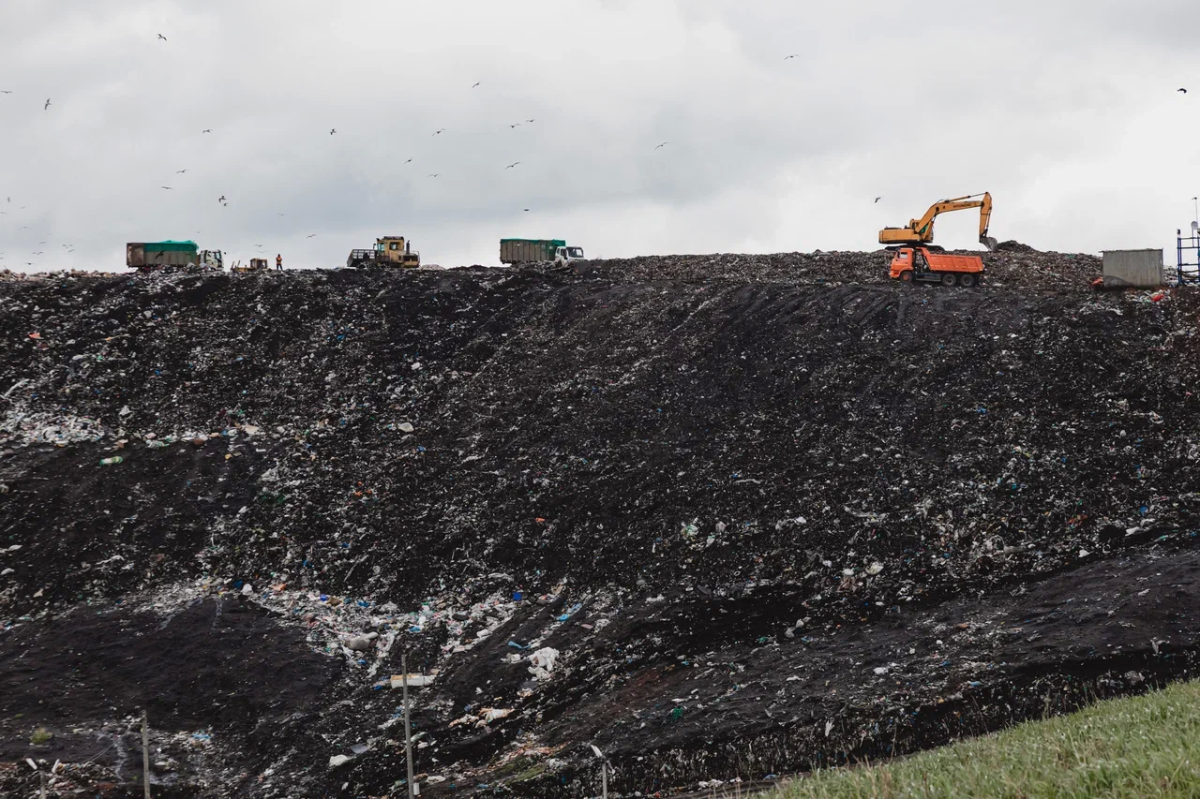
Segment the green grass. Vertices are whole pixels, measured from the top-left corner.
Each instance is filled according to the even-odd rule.
[[[1200,683],[1181,684],[1141,697],[1107,701],[1068,716],[1024,724],[995,735],[967,741],[885,765],[845,770],[823,771],[788,784],[768,795],[768,799],[840,799],[844,797],[877,797],[881,799],[991,797],[1048,797],[1076,799],[1087,797],[1200,797]]]
[[[47,743],[54,737],[49,731],[44,728],[38,728],[32,733],[30,741],[34,745],[41,745]]]

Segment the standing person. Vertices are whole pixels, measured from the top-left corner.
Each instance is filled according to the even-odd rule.
[[[276,267],[277,271],[283,271],[283,263],[281,254],[277,254],[276,259]]]

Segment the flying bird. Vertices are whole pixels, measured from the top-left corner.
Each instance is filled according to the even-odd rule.
[[[481,85],[481,82],[477,82],[470,88],[475,88]]]
[[[212,129],[206,129],[202,131],[202,134],[210,134],[212,133]]]
[[[531,210],[527,208],[522,210],[524,210],[524,212],[528,212]]]
[[[520,123],[515,123],[517,124],[513,124],[509,125],[510,129],[516,129],[514,128],[520,126]]]
[[[654,149],[656,150],[661,149],[666,146],[670,142],[663,142]]]
[[[176,174],[184,174],[188,171],[187,169],[183,169],[176,172]]]
[[[1186,88],[1181,88],[1176,91],[1187,95],[1188,91]]]
[[[48,110],[51,104],[51,101],[49,97],[46,101],[44,106],[44,110]]]
[[[12,94],[13,92],[9,90],[0,90],[0,94]]]
[[[874,201],[875,205],[876,204],[881,201],[882,198],[883,200],[882,196],[877,196]]]
[[[793,54],[786,56],[784,60],[788,60],[799,57],[799,54]]]
[[[412,163],[413,159],[410,158],[403,163],[405,164]]]
[[[445,129],[438,129],[431,135],[435,136],[438,135],[443,132],[444,132]]]
[[[219,198],[218,202],[220,203],[224,203],[226,201],[226,197],[223,195]]]
[[[163,186],[160,188],[167,190],[173,190],[173,188],[168,186]]]
[[[312,235],[308,235],[306,238],[310,239],[317,236],[317,234],[310,234]]]
[[[524,121],[527,123],[535,123],[536,121],[536,119],[528,119]]]
[[[331,135],[333,135],[337,133],[336,129],[334,128],[335,129],[331,129],[330,134]]]
[[[441,173],[432,173],[428,176],[434,178],[440,177],[439,176],[439,174]]]
[[[504,168],[506,169],[511,169],[520,164],[522,162],[516,162],[514,163],[509,165]]]
[[[159,33],[158,35],[157,33],[157,38],[164,41],[167,41],[167,36],[166,38],[163,34]]]

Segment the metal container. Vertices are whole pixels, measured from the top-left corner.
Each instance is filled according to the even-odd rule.
[[[504,264],[514,264],[548,262],[554,260],[556,248],[566,246],[565,240],[538,240],[516,239],[502,239],[500,243],[500,261]]]
[[[1163,250],[1146,249],[1146,250],[1109,251],[1103,252],[1103,270],[1104,284],[1106,288],[1153,288],[1165,285],[1163,258]]]

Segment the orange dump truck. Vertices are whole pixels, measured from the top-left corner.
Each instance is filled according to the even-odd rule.
[[[938,252],[933,252],[923,247],[909,248],[897,248],[892,255],[890,277],[905,282],[936,282],[946,286],[960,285],[964,287],[973,287],[979,283],[983,275],[984,268],[982,259],[977,256],[952,255]]]

